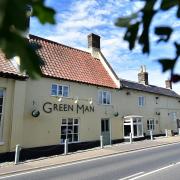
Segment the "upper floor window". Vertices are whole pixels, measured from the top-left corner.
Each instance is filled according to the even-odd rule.
[[[2,141],[3,131],[2,133],[3,129],[3,112],[4,98],[4,89],[0,88],[0,141]]]
[[[108,91],[99,91],[98,94],[98,100],[100,104],[108,105],[111,104],[111,93]]]
[[[138,96],[138,105],[139,107],[143,107],[145,103],[145,99],[144,96],[140,96],[139,98]]]
[[[52,84],[51,91],[51,95],[54,96],[59,96],[68,97],[69,95],[69,86],[65,85]]]
[[[154,119],[151,119],[147,120],[147,130],[155,130],[155,120]]]
[[[169,114],[172,121],[176,121],[177,117],[177,112],[170,112]]]

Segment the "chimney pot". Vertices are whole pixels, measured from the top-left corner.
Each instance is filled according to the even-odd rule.
[[[138,82],[145,85],[148,85],[148,73],[146,71],[146,66],[141,66],[140,72],[138,74]]]
[[[172,89],[172,84],[171,80],[166,80],[165,83],[167,89]]]
[[[100,50],[100,36],[99,36],[95,34],[92,33],[88,35],[88,48],[95,48]]]

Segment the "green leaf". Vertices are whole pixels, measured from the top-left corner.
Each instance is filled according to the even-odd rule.
[[[33,16],[36,16],[42,24],[48,23],[47,22],[51,24],[55,24],[55,20],[54,17],[55,13],[56,13],[54,9],[44,6],[44,0],[34,0],[32,6],[33,4]]]
[[[160,8],[165,11],[168,10],[173,7],[179,4],[179,0],[162,0],[162,2]]]
[[[129,27],[131,23],[131,21],[137,18],[138,16],[138,12],[136,13],[134,13],[130,16],[119,18],[116,20],[115,25],[121,27]]]
[[[180,18],[180,4],[179,4],[177,12],[177,17]]]
[[[172,59],[160,59],[158,60],[160,64],[161,64],[163,68],[163,72],[166,72],[168,70],[173,70],[174,68],[174,64],[175,66],[176,61]]]
[[[142,18],[143,30],[139,38],[139,44],[141,44],[143,48],[142,47],[142,52],[144,53],[148,53],[148,55],[150,51],[149,38],[149,29],[152,19],[154,16],[156,12],[155,10],[154,12],[154,6],[156,2],[156,0],[149,0],[151,1],[146,1],[146,3],[143,9],[142,10],[143,16]]]
[[[132,50],[134,48],[135,42],[136,41],[139,27],[139,22],[137,22],[137,23],[130,26],[128,28],[125,34],[124,39],[125,40],[129,42],[129,49]]]
[[[180,54],[180,43],[179,45],[176,41],[174,44],[176,48],[176,54],[179,58]]]
[[[180,75],[178,74],[173,74],[171,77],[171,81],[175,83],[179,82],[180,80]]]
[[[160,38],[158,41],[158,42],[162,41],[167,42],[169,39],[172,33],[173,29],[171,27],[167,27],[163,26],[165,27],[156,27],[155,30],[155,34],[161,37]]]

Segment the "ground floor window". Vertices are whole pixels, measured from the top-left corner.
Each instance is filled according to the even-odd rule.
[[[147,130],[153,130],[151,131],[155,130],[155,119],[150,119],[148,120],[147,121]]]
[[[4,89],[0,88],[0,143],[2,141],[3,131],[3,112],[4,98],[4,93],[5,95],[4,91],[5,93]]]
[[[125,116],[124,123],[124,137],[127,138],[125,137],[129,138],[130,137],[130,133],[132,133],[132,137],[136,138],[141,137],[143,137],[143,128],[142,117],[127,116],[126,118]]]
[[[79,138],[79,119],[77,118],[63,118],[61,124],[61,143],[64,143],[65,139],[68,139],[68,142],[78,142]]]

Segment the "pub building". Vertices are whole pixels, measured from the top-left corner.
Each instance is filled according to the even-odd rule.
[[[105,145],[117,143],[129,140],[130,131],[134,140],[140,140],[146,138],[152,129],[154,136],[163,135],[166,129],[170,130],[176,133],[179,126],[180,112],[180,96],[172,90],[172,86],[171,81],[167,80],[165,88],[150,85],[148,81],[148,73],[143,65],[138,75],[138,82],[134,82],[119,78],[101,52],[100,43],[100,36],[91,33],[88,37],[88,52],[84,51],[29,34],[29,43],[38,43],[41,47],[37,52],[45,62],[41,68],[42,72],[42,77],[37,80],[32,80],[27,74],[19,72],[19,61],[16,56],[11,60],[7,60],[1,50],[0,53],[0,159],[7,158],[11,159],[17,143],[22,147],[21,154],[21,158],[29,158],[63,153],[63,144],[66,138],[68,140],[70,152],[71,151],[99,146],[99,141],[101,134],[103,137],[103,141]]]

